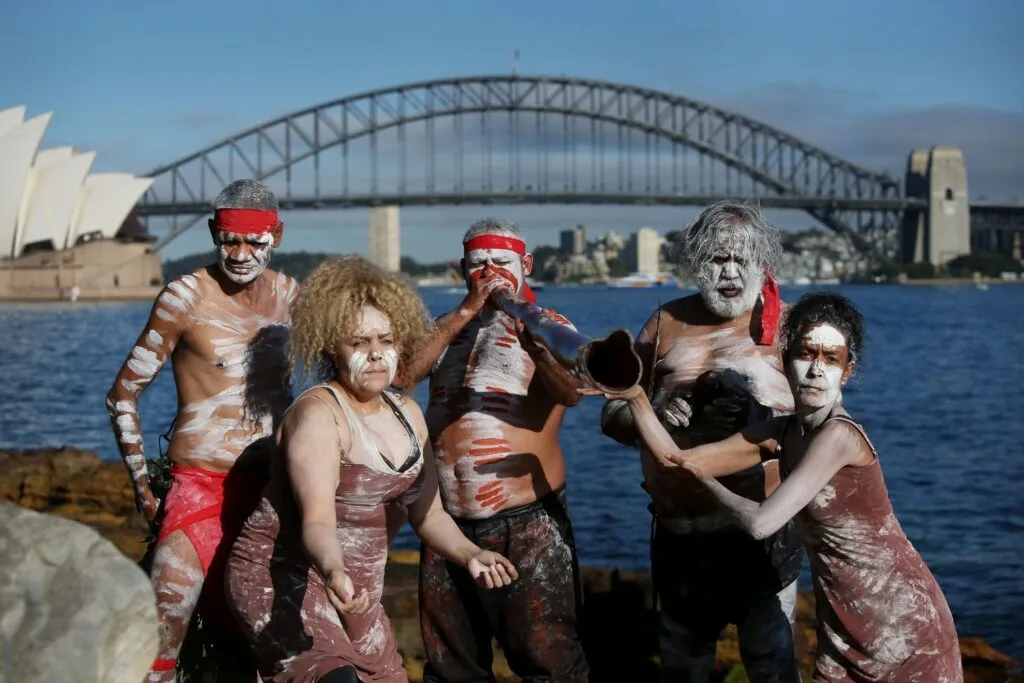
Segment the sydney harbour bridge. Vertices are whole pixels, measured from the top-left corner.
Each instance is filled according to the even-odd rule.
[[[156,180],[138,206],[160,248],[209,215],[212,199],[228,183],[242,176],[264,180],[278,196],[282,210],[396,206],[552,204],[701,205],[719,198],[757,199],[763,207],[802,210],[865,253],[882,260],[899,259],[906,224],[928,214],[934,188],[907,193],[901,180],[857,165],[779,129],[737,113],[674,94],[624,84],[564,77],[534,77],[509,74],[433,80],[366,92],[311,107],[256,126],[147,174]],[[975,203],[969,205],[973,230],[1021,230],[1024,206]],[[957,196],[966,215],[969,200]]]

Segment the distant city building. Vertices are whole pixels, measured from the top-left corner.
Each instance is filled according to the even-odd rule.
[[[662,246],[665,242],[665,238],[654,229],[649,227],[641,227],[631,236],[628,245],[625,250],[624,260],[634,273],[655,274],[661,271],[661,254]]]
[[[586,228],[579,224],[575,229],[560,231],[560,251],[563,255],[570,256],[577,256],[584,255],[587,251],[588,243],[586,237]]]
[[[151,238],[137,227],[130,236],[120,230],[141,196],[154,181],[124,173],[89,173],[96,152],[81,153],[71,147],[38,149],[53,113],[46,113],[24,121],[25,106],[0,110],[0,299],[130,298],[154,296],[163,280],[160,259],[150,247]]]

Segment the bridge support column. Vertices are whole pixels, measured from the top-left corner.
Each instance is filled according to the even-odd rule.
[[[369,261],[388,272],[399,272],[401,255],[400,240],[400,215],[398,206],[382,206],[371,208],[369,212]]]
[[[922,149],[913,150],[908,160],[905,187],[907,197],[926,200],[927,206],[922,212],[908,212],[904,215],[901,238],[902,260],[906,263],[928,262],[935,266],[941,266],[959,256],[969,254],[971,250],[971,236],[967,176],[962,150],[952,147],[934,147],[928,150]]]

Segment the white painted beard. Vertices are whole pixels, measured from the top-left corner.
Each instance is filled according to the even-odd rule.
[[[760,294],[760,288],[744,287],[739,295],[732,297],[725,296],[715,289],[701,289],[701,295],[706,307],[716,316],[726,319],[734,319],[748,311],[753,309]]]
[[[708,262],[699,272],[696,279],[703,301],[708,310],[720,318],[733,319],[753,309],[758,300],[763,282],[763,276],[753,269],[749,268],[738,269],[734,262],[723,265]],[[728,297],[717,289],[727,284],[740,289],[736,296]],[[723,273],[727,268],[731,277],[722,278]]]

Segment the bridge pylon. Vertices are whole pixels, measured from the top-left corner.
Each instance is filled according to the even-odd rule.
[[[920,211],[904,211],[901,240],[902,259],[905,264],[927,262],[939,267],[953,259],[971,252],[970,208],[964,155],[958,147],[938,146],[927,149],[914,149],[909,156],[905,180],[906,198],[924,200],[928,204]]]
[[[399,272],[401,255],[400,242],[400,213],[397,205],[371,207],[369,211],[369,261],[388,272]]]

